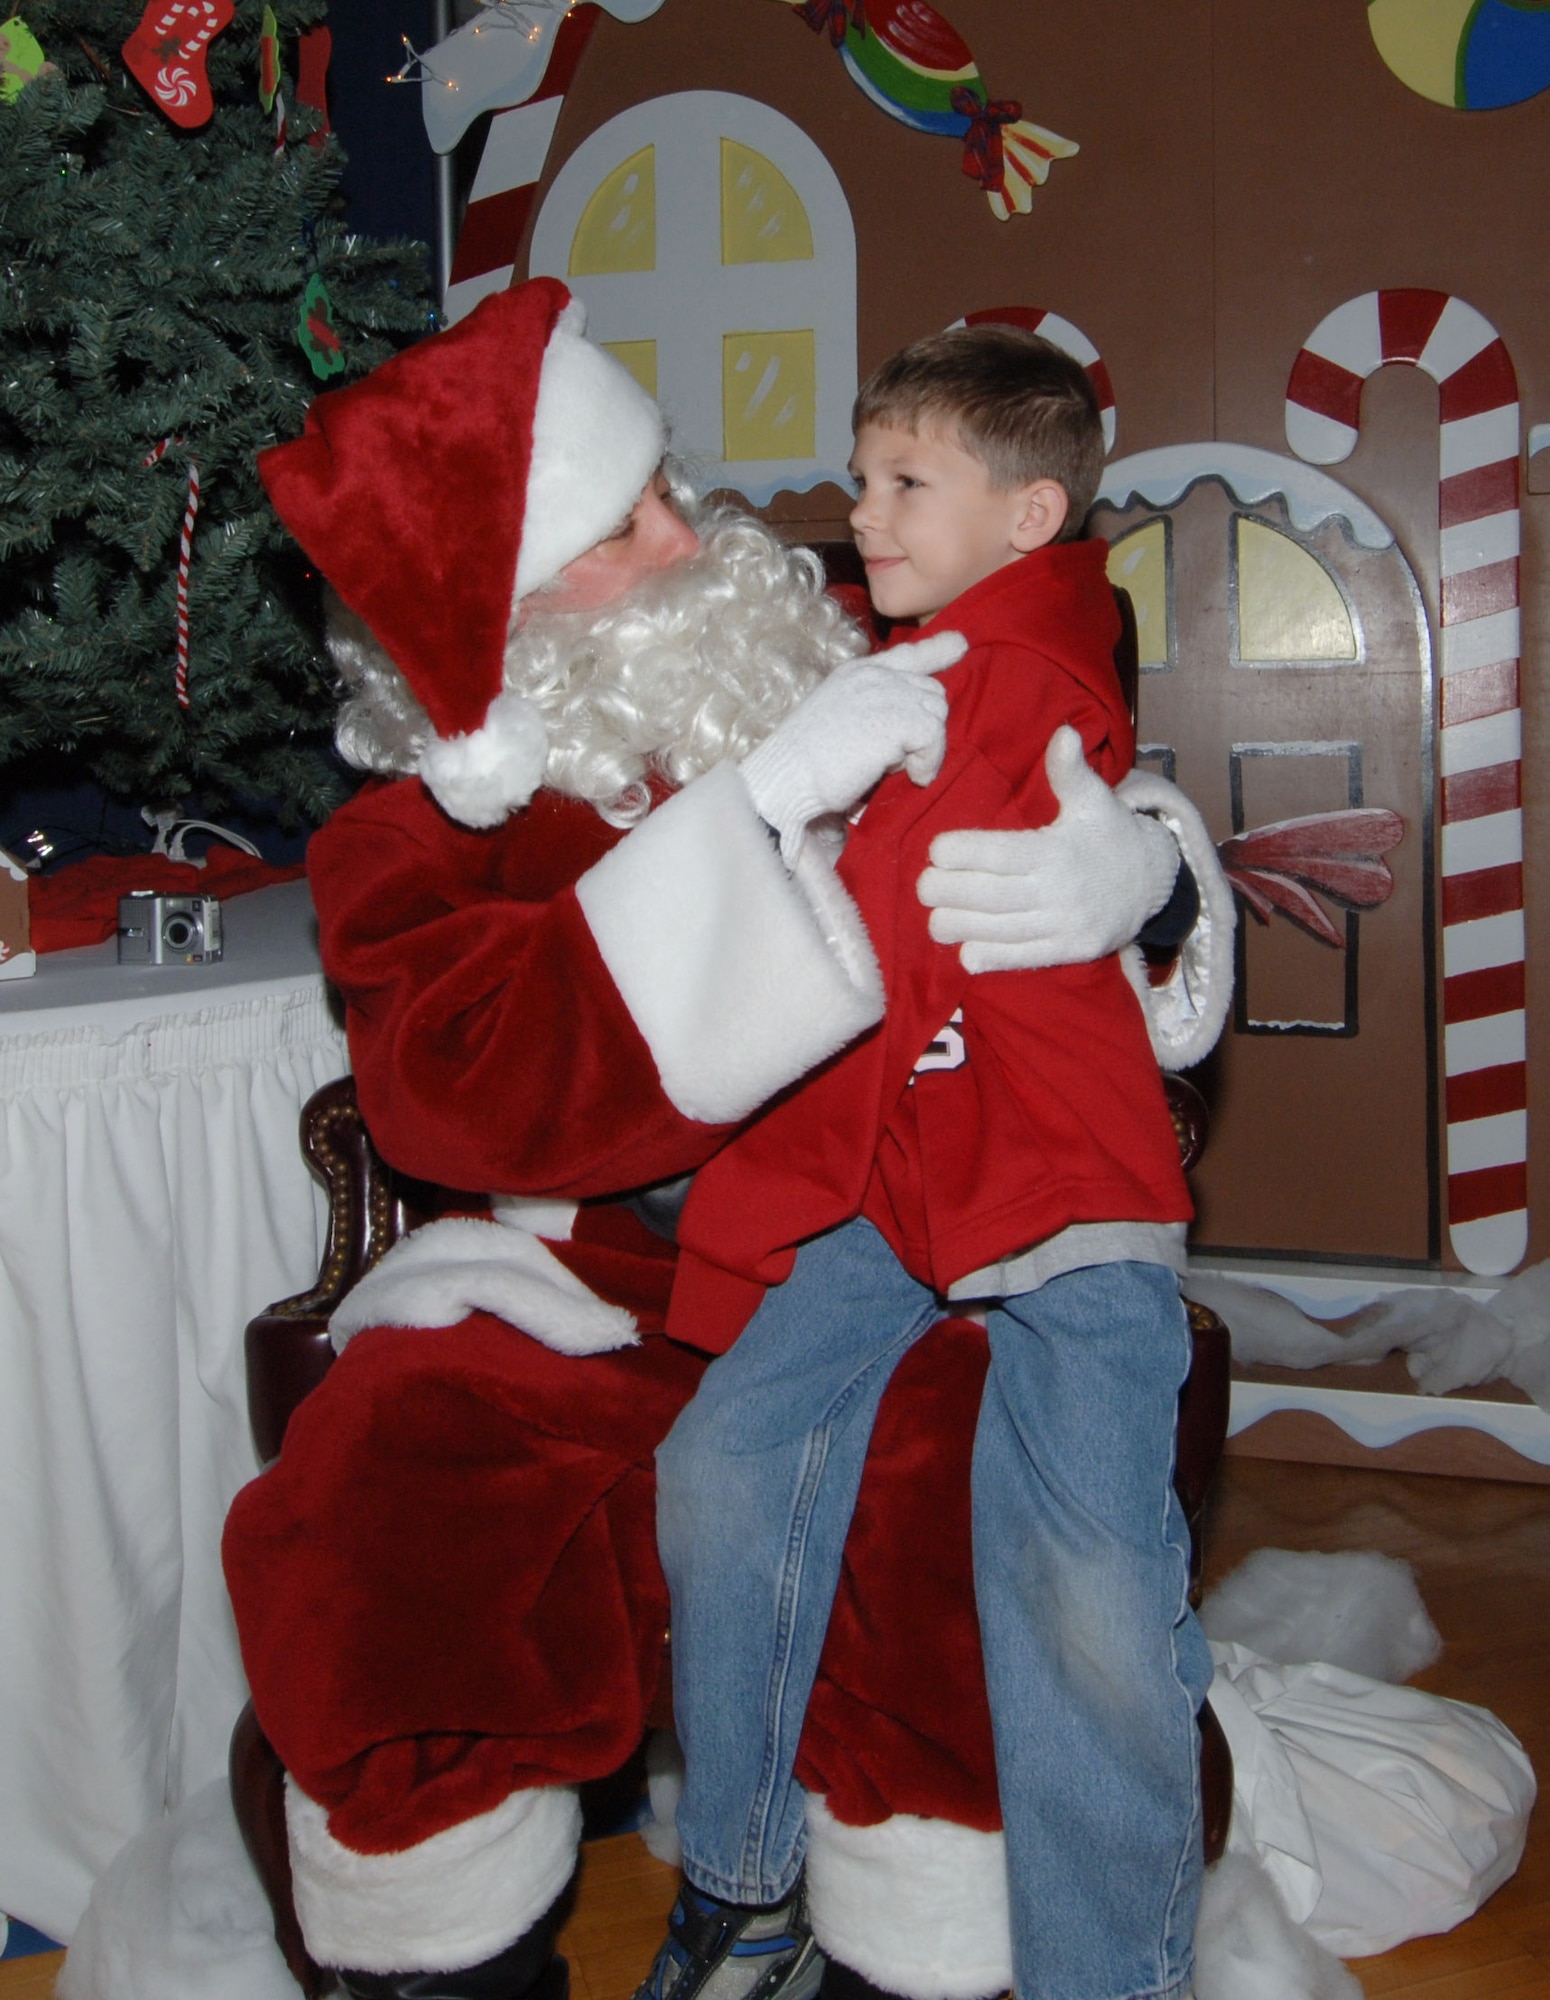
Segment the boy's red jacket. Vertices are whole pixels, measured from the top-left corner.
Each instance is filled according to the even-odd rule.
[[[1050,545],[991,575],[934,618],[924,631],[961,630],[971,651],[942,677],[950,699],[946,754],[940,778],[923,790],[898,773],[882,782],[852,833],[837,870],[859,906],[881,965],[889,1002],[885,1021],[768,1108],[698,1173],[683,1218],[669,1332],[711,1350],[730,1346],[768,1286],[789,1275],[796,1245],[861,1213],[881,1230],[912,1275],[937,1289],[1080,1222],[1183,1222],[1193,1214],[1142,1008],[1117,958],[1030,972],[966,974],[955,949],[932,942],[915,888],[936,834],[956,828],[1036,828],[1056,817],[1043,756],[1061,722],[1077,728],[1091,766],[1112,785],[1132,766],[1135,736],[1112,663],[1119,627],[1102,541]],[[940,1067],[916,1067],[947,1028]]]

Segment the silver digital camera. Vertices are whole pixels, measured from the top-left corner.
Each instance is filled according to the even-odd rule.
[[[222,958],[222,908],[216,897],[168,895],[141,889],[121,896],[118,907],[118,963],[133,965],[192,965],[214,963]]]

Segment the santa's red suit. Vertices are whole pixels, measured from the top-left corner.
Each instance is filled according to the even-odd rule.
[[[703,1358],[661,1336],[673,1251],[609,1194],[697,1167],[785,1069],[799,1075],[837,1015],[874,1007],[858,935],[834,945],[850,916],[819,861],[788,878],[732,769],[694,782],[624,837],[588,807],[547,793],[489,833],[456,827],[414,779],[368,790],[315,837],[310,861],[326,967],[345,998],[360,1101],[381,1150],[411,1174],[468,1188],[524,1188],[501,1222],[447,1222],[411,1238],[358,1291],[340,1337],[367,1320],[453,1318],[440,1330],[379,1324],[352,1334],[335,1368],[294,1417],[280,1461],[238,1498],[227,1529],[226,1564],[258,1715],[287,1768],[299,1911],[314,1955],[358,1967],[471,1963],[505,1945],[554,1899],[574,1864],[577,1783],[615,1769],[638,1743],[661,1671],[667,1599],[654,1548],[652,1451],[695,1386]],[[847,1579],[810,1717],[801,1776],[821,1796],[810,1888],[819,1934],[867,1974],[921,1994],[989,1991],[1003,1974],[1005,1931],[954,1939],[999,1899],[993,1764],[979,1675],[968,1549],[967,1463],[985,1358],[978,1330],[955,1322],[921,1345],[885,1402]],[[679,1004],[643,1022],[621,991],[672,966]],[[708,906],[729,913],[716,954],[695,954]],[[459,1310],[482,1281],[496,1312]]]

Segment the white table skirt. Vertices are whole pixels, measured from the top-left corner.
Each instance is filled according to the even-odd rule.
[[[317,1271],[326,1212],[297,1147],[298,1114],[309,1094],[348,1066],[317,963],[304,884],[230,902],[227,959],[218,972],[119,973],[113,945],[42,959],[37,979],[8,986],[0,1012],[0,1908],[68,1941],[94,1881],[129,1837],[221,1772],[245,1688],[219,1562],[219,1533],[232,1496],[256,1471],[243,1382],[242,1327],[266,1303],[306,1287]]]

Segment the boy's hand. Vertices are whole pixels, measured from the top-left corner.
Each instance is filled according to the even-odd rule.
[[[889,771],[903,767],[917,784],[929,784],[939,770],[945,745],[946,693],[931,675],[961,656],[967,646],[958,634],[941,635],[842,667],[819,685],[740,766],[757,813],[779,832],[783,860],[793,866],[809,822],[822,814],[847,811]]]
[[[937,942],[961,945],[960,958],[967,971],[1026,969],[1094,960],[1127,945],[1170,894],[1181,857],[1173,837],[1161,823],[1127,808],[1087,764],[1077,732],[1065,724],[1050,738],[1045,768],[1060,807],[1057,818],[1046,827],[1032,831],[968,830],[940,834],[931,846],[932,865],[920,877],[916,893],[932,913],[929,928]]]

